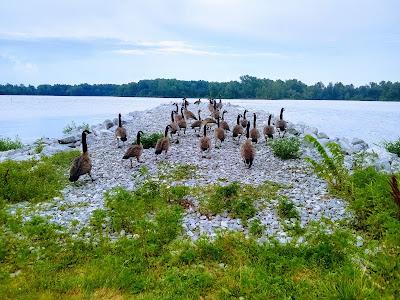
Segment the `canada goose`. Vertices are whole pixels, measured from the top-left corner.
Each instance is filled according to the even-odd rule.
[[[187,120],[188,120],[192,119],[197,120],[196,115],[195,117],[194,113],[187,109],[187,107],[185,104],[184,109],[184,115]]]
[[[194,104],[199,105],[201,104],[201,99],[200,98],[194,102]]]
[[[275,131],[274,126],[271,125],[271,120],[272,116],[270,113],[268,120],[268,125],[264,127],[264,131],[263,129],[265,139],[266,141],[270,138],[273,139],[273,135]]]
[[[198,110],[198,120],[195,121],[191,124],[191,128],[194,129],[195,133],[196,131],[196,130],[198,127],[200,131],[200,129],[202,124],[201,116],[200,114],[201,110]]]
[[[177,123],[184,117],[179,114],[178,104],[176,103],[173,104],[176,105],[176,110],[174,111],[175,115],[175,120]]]
[[[156,144],[155,149],[155,154],[158,155],[162,153],[162,151],[165,151],[165,157],[167,154],[167,152],[170,146],[170,144],[168,136],[168,131],[171,126],[169,125],[167,125],[165,129],[165,132],[164,137],[159,139]]]
[[[215,140],[215,144],[217,145],[217,141],[220,141],[219,146],[218,148],[222,146],[222,143],[225,139],[225,132],[220,126],[220,119],[218,116],[217,121],[217,127],[214,131]]]
[[[207,130],[205,125],[204,128],[204,133],[203,137],[200,138],[200,147],[201,153],[204,153],[206,151],[208,151],[209,152],[211,148],[211,141],[209,137],[206,134]],[[206,157],[203,154],[202,155],[202,157]]]
[[[181,107],[181,115],[182,117],[180,121],[178,121],[178,124],[179,128],[184,130],[184,134],[186,133],[187,125],[186,121],[183,114],[183,109],[185,108]]]
[[[143,152],[143,146],[140,141],[141,134],[143,134],[143,132],[142,131],[138,131],[137,136],[136,144],[130,146],[123,157],[123,159],[130,159],[131,168],[133,167],[132,162],[132,158],[136,158],[138,163],[139,161],[140,163],[140,158]]]
[[[220,98],[218,105],[217,103],[217,108],[220,109],[222,108],[223,104],[222,105],[222,101]]]
[[[226,131],[230,131],[230,128],[228,124],[224,119],[224,114],[228,111],[224,110],[222,114],[222,117],[221,128],[225,130]]]
[[[182,99],[183,101],[183,106],[186,107],[190,104],[187,100],[186,97]]]
[[[280,138],[280,133],[283,132],[283,136],[281,137],[284,137],[286,130],[287,124],[285,120],[283,120],[283,114],[284,108],[281,108],[279,120],[277,120],[276,125],[277,131],[278,129],[279,136]]]
[[[244,112],[242,121],[241,122],[242,127],[245,128],[247,127],[248,121],[246,118],[246,113],[248,112],[247,108]]]
[[[170,132],[171,138],[172,140],[172,135],[175,134],[179,133],[180,128],[179,127],[176,121],[175,120],[175,111],[171,111],[171,123],[169,124],[170,128]],[[177,138],[177,143],[179,142]]]
[[[249,136],[250,123],[248,123],[246,127],[246,135],[247,139],[245,140],[241,146],[240,150],[241,156],[246,166],[247,164],[248,168],[251,168],[252,165],[254,160],[255,154],[255,149]]]
[[[257,143],[259,138],[260,138],[260,135],[259,131],[256,127],[256,113],[253,113],[253,127],[250,131],[250,135],[252,142]]]
[[[238,138],[237,144],[238,142],[239,144],[240,138],[243,134],[243,128],[240,123],[240,119],[241,115],[239,114],[237,117],[237,123],[233,129],[233,139]]]
[[[121,115],[119,112],[118,121],[118,126],[115,132],[115,134],[117,141],[117,145],[119,148],[119,141],[121,140],[123,143],[124,144],[127,139],[127,134],[126,129],[122,126]]]
[[[213,112],[211,114],[211,118],[212,116],[215,120],[216,119],[220,117],[220,112],[218,108],[217,109],[217,104],[215,100],[214,99],[213,106]]]
[[[92,181],[93,182],[94,181],[91,175],[92,164],[89,156],[87,146],[86,135],[91,133],[87,130],[82,131],[82,137],[81,141],[82,145],[82,154],[78,157],[74,159],[70,168],[70,172],[69,181],[74,182],[78,180],[80,176],[85,175],[83,174],[88,174]]]
[[[214,103],[213,99],[210,98],[209,101],[208,108],[211,114],[212,112],[213,114],[214,108]]]

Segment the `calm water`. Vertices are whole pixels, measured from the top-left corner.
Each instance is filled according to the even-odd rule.
[[[62,131],[65,125],[73,121],[77,124],[84,122],[91,124],[96,124],[107,119],[113,119],[120,112],[124,114],[133,111],[142,111],[166,103],[170,103],[176,99],[140,98],[99,97],[66,97],[44,96],[0,96],[0,137],[18,137],[24,142],[31,142],[41,137],[58,137],[62,135]],[[281,107],[285,107],[285,119],[298,123],[304,123],[315,127],[333,137],[359,137],[370,143],[378,143],[385,139],[390,140],[400,137],[400,102],[369,102],[345,101],[258,100],[230,100],[229,102],[243,106],[253,111],[262,110],[278,113]]]

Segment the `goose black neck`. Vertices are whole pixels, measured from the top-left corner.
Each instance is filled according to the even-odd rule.
[[[224,120],[224,117],[225,111],[223,111],[222,116],[222,120]]]
[[[239,125],[240,119],[240,115],[238,115],[237,118],[237,125]]]
[[[166,126],[165,131],[164,137],[167,137],[169,126]]]
[[[254,113],[253,122],[253,127],[256,128],[256,116]]]
[[[121,114],[119,114],[119,127],[122,127]]]
[[[198,111],[198,117],[201,122],[201,120],[200,111]]]
[[[215,110],[216,108],[216,101],[214,99],[213,106]]]
[[[217,125],[219,129],[220,126],[220,118],[218,116],[217,121]]]
[[[269,115],[268,122],[268,127],[270,125],[271,121],[271,119],[272,115]]]
[[[82,140],[81,138],[82,144],[82,149],[83,153],[86,153],[88,150],[87,145],[86,134],[84,131],[82,134]]]
[[[176,105],[176,113],[180,112],[179,111],[178,108],[178,104],[177,103],[173,103]]]
[[[248,121],[246,129],[246,134],[247,140],[249,138],[249,134],[250,124]]]
[[[204,136],[206,136],[206,125],[204,125]]]
[[[283,117],[283,114],[284,108],[281,108],[280,114],[280,118],[282,121]]]
[[[140,145],[140,140],[141,132],[140,130],[137,134],[137,145]]]
[[[171,121],[174,122],[174,111],[172,111],[171,114]]]
[[[244,113],[243,118],[246,119],[246,115],[247,111],[245,109]]]
[[[181,116],[184,117],[183,112],[183,107],[181,107]]]

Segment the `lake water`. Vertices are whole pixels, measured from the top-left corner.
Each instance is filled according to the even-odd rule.
[[[85,123],[96,124],[108,119],[114,119],[120,111],[122,114],[134,111],[142,111],[165,103],[169,103],[177,99],[101,97],[68,97],[46,96],[0,96],[0,137],[9,137],[13,138],[17,136],[24,142],[32,142],[41,137],[60,137],[65,126],[73,121],[77,124]],[[263,110],[278,114],[281,107],[285,107],[285,119],[297,123],[302,123],[313,126],[332,137],[360,137],[370,144],[379,143],[384,140],[392,140],[400,137],[400,102],[370,102],[348,101],[301,100],[228,100],[233,104],[241,105],[252,111]]]

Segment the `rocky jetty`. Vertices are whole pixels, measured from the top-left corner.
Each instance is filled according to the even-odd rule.
[[[294,204],[300,216],[300,225],[304,226],[312,221],[323,218],[334,221],[340,220],[349,216],[344,201],[328,195],[326,183],[314,175],[303,158],[307,156],[318,158],[312,146],[302,142],[302,158],[284,161],[274,156],[263,139],[256,145],[257,153],[252,169],[246,169],[240,158],[239,147],[228,132],[227,138],[220,149],[212,147],[210,159],[201,158],[198,147],[198,136],[192,129],[188,129],[186,135],[180,134],[179,144],[173,144],[165,160],[173,164],[190,164],[197,167],[196,177],[180,183],[191,187],[213,183],[236,181],[242,183],[255,185],[270,181],[285,185],[278,193],[288,197]],[[80,179],[78,184],[71,184],[62,191],[62,197],[57,197],[50,201],[37,204],[21,203],[12,206],[11,211],[22,209],[26,218],[36,215],[47,217],[53,222],[77,230],[88,224],[94,210],[104,208],[104,192],[118,186],[130,189],[136,188],[134,178],[141,166],[146,166],[152,175],[158,172],[158,162],[164,158],[155,158],[154,149],[145,149],[142,156],[143,164],[135,164],[131,170],[129,161],[121,160],[127,146],[118,149],[114,133],[117,125],[116,118],[91,127],[92,134],[88,135],[89,152],[93,163],[92,175],[96,179],[93,183],[85,176]],[[307,134],[313,135],[323,144],[332,141],[339,143],[346,155],[346,163],[350,169],[354,158],[363,153],[366,162],[388,172],[400,169],[400,159],[378,148],[370,148],[368,144],[359,139],[331,138],[316,128],[303,125],[288,123],[288,135],[301,137]],[[221,230],[233,230],[248,233],[248,228],[238,219],[230,218],[227,212],[213,216],[201,215],[196,199],[188,199],[194,204],[185,210],[183,221],[183,227],[187,235],[196,240],[202,235],[213,237]],[[137,131],[141,130],[146,133],[161,132],[170,121],[170,112],[175,108],[171,105],[163,105],[143,112],[133,112],[123,117],[128,134],[128,142],[134,142]],[[37,144],[28,145],[18,150],[0,153],[0,162],[9,159],[20,160],[34,158],[80,147],[80,132],[74,132],[57,140],[43,139],[39,142],[42,146],[41,152],[37,151]],[[287,235],[277,214],[277,198],[259,208],[254,219],[258,219],[265,228],[261,240],[274,236],[281,242],[291,241],[291,237]],[[229,124],[235,124],[237,114],[243,112],[244,108],[228,104],[223,107],[229,112],[224,115]],[[256,111],[260,129],[266,123],[269,113],[262,111]],[[206,104],[200,104],[203,118],[209,113]],[[191,104],[189,109],[197,113],[197,106]]]

